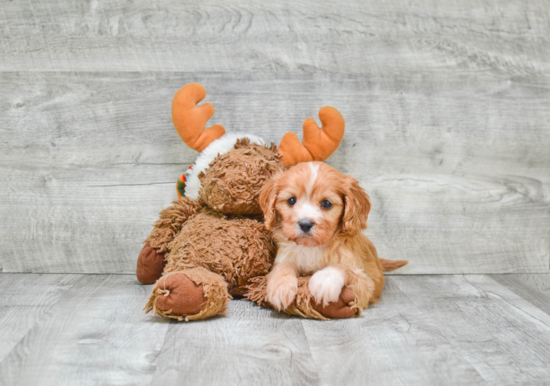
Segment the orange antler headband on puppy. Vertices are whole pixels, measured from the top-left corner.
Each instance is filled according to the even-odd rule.
[[[301,162],[316,161],[323,161],[329,158],[332,154],[339,146],[344,136],[345,124],[344,119],[340,112],[332,107],[327,106],[320,109],[319,113],[319,117],[322,123],[322,128],[319,128],[312,118],[307,118],[303,124],[303,145],[299,140],[295,133],[289,132],[282,139],[278,148],[279,153],[283,156],[282,160],[285,166],[289,167]]]

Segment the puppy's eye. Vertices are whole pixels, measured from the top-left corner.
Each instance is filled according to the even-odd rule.
[[[331,202],[327,200],[323,200],[321,203],[322,208],[328,209],[332,207],[332,203]]]
[[[292,197],[288,199],[287,202],[290,206],[291,206],[295,205],[296,201],[296,198],[294,197]]]

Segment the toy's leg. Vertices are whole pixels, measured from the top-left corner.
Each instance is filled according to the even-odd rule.
[[[326,320],[329,318],[348,318],[360,315],[361,308],[356,303],[356,296],[349,288],[344,287],[340,293],[338,301],[329,303],[326,307],[316,303],[309,290],[308,284],[310,277],[300,277],[298,280],[298,290],[294,302],[283,311],[289,314],[301,316],[307,318]],[[245,297],[265,307],[275,308],[266,300],[267,294],[267,279],[265,275],[251,280],[252,284],[248,287],[249,291]]]
[[[169,252],[169,244],[180,231],[185,221],[197,213],[201,209],[203,204],[187,197],[182,198],[173,202],[171,206],[161,211],[159,220],[157,220],[151,233],[145,241],[149,243],[151,247],[161,253]]]
[[[200,267],[166,273],[155,285],[145,309],[163,317],[173,318],[181,321],[204,319],[224,312],[231,297],[228,293],[228,286],[225,280],[219,275]]]

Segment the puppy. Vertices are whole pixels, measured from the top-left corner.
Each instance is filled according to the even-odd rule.
[[[378,300],[384,284],[384,272],[404,266],[408,261],[393,261],[378,258],[374,245],[362,232],[367,226],[367,220],[371,205],[369,197],[354,178],[343,174],[321,162],[304,162],[274,176],[262,189],[259,199],[264,214],[266,227],[273,231],[278,250],[274,266],[267,279],[267,299],[277,310],[284,310],[293,302],[298,290],[298,276],[312,275],[308,283],[309,290],[316,303],[325,306],[337,300],[345,285],[355,293],[357,306],[362,310]]]

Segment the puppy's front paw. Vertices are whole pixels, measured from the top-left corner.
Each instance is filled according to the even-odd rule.
[[[337,268],[331,267],[327,267],[315,273],[311,278],[308,285],[310,292],[317,303],[327,306],[331,302],[336,302],[339,298],[340,293],[345,283],[345,279],[343,273]]]
[[[269,278],[267,285],[267,301],[279,311],[286,309],[293,302],[298,290],[298,279],[294,276],[289,275],[285,276]]]

